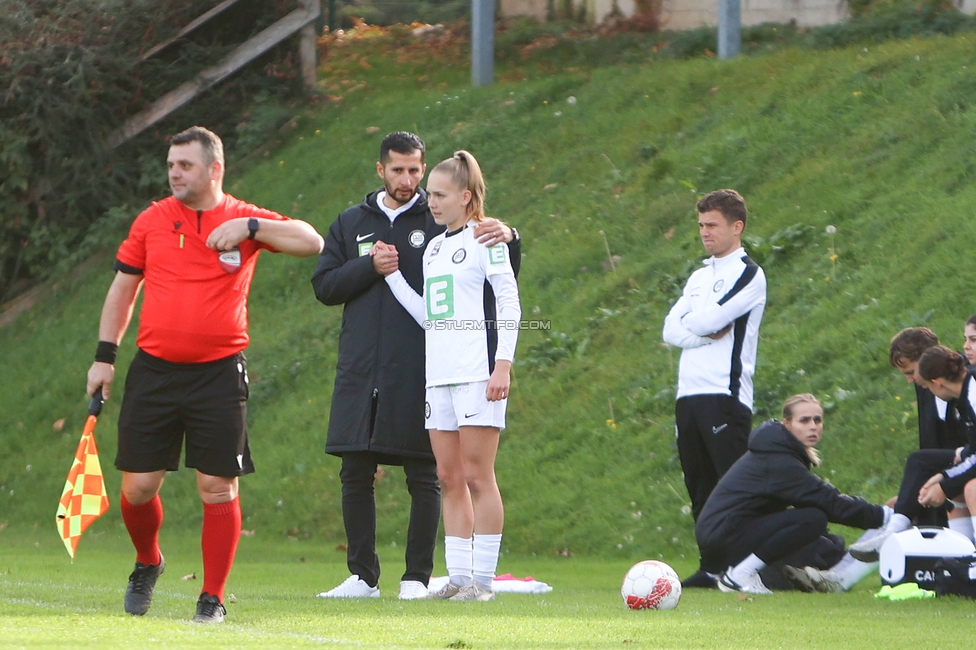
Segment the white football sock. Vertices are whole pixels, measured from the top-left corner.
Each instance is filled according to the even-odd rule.
[[[956,517],[958,518],[949,519],[948,522],[949,528],[954,531],[964,535],[972,541],[974,538],[974,523],[976,523],[976,518],[970,517]]]
[[[462,586],[466,586],[471,583],[472,577],[473,553],[473,538],[465,538],[445,536],[445,558],[450,582]]]
[[[501,534],[487,535],[475,534],[473,546],[473,577],[476,582],[490,589],[496,571],[502,536]]]
[[[757,573],[766,567],[766,563],[754,554],[751,554],[729,571],[729,577],[738,584],[741,584],[750,576]]]
[[[891,517],[888,523],[885,527],[885,529],[894,533],[902,532],[911,528],[911,520],[906,516],[896,512]]]
[[[886,530],[886,526],[881,528],[867,529],[862,534],[852,545],[868,541],[876,537]],[[856,561],[848,552],[837,565],[830,570],[839,570],[838,567],[845,562]]]

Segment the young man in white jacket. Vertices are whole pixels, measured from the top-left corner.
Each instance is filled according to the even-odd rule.
[[[747,256],[740,242],[748,218],[745,202],[735,190],[723,189],[704,196],[697,204],[700,237],[706,250],[711,256],[687,281],[682,294],[665,319],[662,340],[682,349],[679,365],[676,411],[676,426],[679,455],[696,522],[708,497],[720,478],[745,451],[752,423],[753,383],[760,327],[766,300],[766,280],[763,270]],[[715,579],[700,571],[684,582],[684,586],[713,587]]]

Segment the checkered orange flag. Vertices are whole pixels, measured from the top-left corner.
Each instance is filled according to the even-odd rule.
[[[93,521],[108,510],[109,504],[100,464],[94,436],[94,429],[102,404],[100,388],[90,402],[89,415],[61,496],[56,518],[56,525],[69,554],[73,559],[81,535]]]

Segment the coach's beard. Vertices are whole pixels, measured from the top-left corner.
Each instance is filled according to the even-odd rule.
[[[416,194],[418,192],[418,188],[408,189],[398,188],[394,188],[387,184],[385,184],[387,195],[401,205],[408,203]]]

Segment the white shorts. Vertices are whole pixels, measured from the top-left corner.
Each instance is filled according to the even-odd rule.
[[[430,387],[426,389],[425,420],[425,428],[446,431],[458,431],[460,426],[483,426],[504,429],[507,399],[491,402],[486,397],[487,380],[462,384]]]

